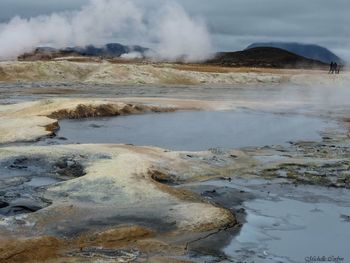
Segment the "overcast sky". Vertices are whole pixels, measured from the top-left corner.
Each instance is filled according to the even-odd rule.
[[[339,55],[349,59],[350,55],[348,51],[350,47],[350,0],[173,0],[179,3],[191,14],[202,17],[207,24],[212,35],[217,50],[239,50],[256,41],[291,41],[320,44],[329,48]],[[0,0],[0,21],[5,22],[17,15],[28,17],[55,12],[61,12],[65,10],[78,9],[89,0]],[[134,0],[151,8],[156,8],[159,3],[166,0]]]

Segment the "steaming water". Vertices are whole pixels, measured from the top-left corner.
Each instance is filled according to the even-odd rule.
[[[211,185],[215,187],[230,187],[249,192],[256,195],[256,199],[244,202],[242,206],[246,211],[247,215],[246,222],[240,232],[224,250],[226,255],[239,262],[250,262],[259,263],[270,262],[275,263],[280,262],[289,263],[312,262],[319,262],[323,260],[313,261],[311,257],[325,257],[324,262],[348,262],[350,255],[348,244],[350,237],[350,191],[346,189],[332,189],[314,186],[296,186],[275,181],[234,179],[231,183],[219,181],[201,183],[204,185]],[[343,258],[343,261],[334,261],[338,257]]]
[[[146,146],[155,146],[175,150],[185,150],[198,151],[216,147],[227,148],[235,148],[253,146],[278,145],[285,144],[289,141],[305,140],[310,141],[316,141],[320,139],[319,132],[330,127],[334,127],[335,123],[316,118],[312,118],[299,115],[283,115],[268,113],[260,113],[249,111],[231,111],[227,112],[183,112],[152,114],[134,115],[99,119],[77,120],[66,120],[60,121],[60,130],[57,137],[63,137],[67,139],[58,143],[99,143],[132,144]]]

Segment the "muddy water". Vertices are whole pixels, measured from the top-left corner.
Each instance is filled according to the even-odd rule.
[[[348,244],[350,237],[350,191],[345,189],[339,189],[311,186],[295,186],[283,180],[275,181],[237,179],[232,182],[218,181],[207,182],[200,184],[223,190],[216,192],[223,193],[232,188],[252,194],[256,197],[243,203],[235,209],[244,209],[246,214],[246,220],[240,232],[224,250],[225,254],[231,259],[246,262],[262,263],[267,262],[283,262],[287,263],[302,262],[315,262],[313,257],[325,257],[327,262],[348,262],[350,258],[350,252],[348,248]]]
[[[347,262],[350,258],[350,252],[347,248],[350,237],[350,191],[346,189],[339,189],[311,186],[296,186],[285,179],[269,181],[257,179],[248,180],[242,179],[235,179],[231,181],[217,181],[195,184],[199,194],[208,191],[210,201],[216,202],[215,198],[220,199],[220,195],[233,198],[222,203],[232,203],[231,209],[244,211],[245,221],[241,230],[223,250],[228,259],[234,262],[260,263],[271,262],[297,263],[302,262],[315,262],[315,258],[325,259],[329,262]],[[61,130],[57,133],[63,143],[128,143],[140,145],[151,145],[176,150],[204,150],[215,147],[230,148],[284,144],[288,142],[301,140],[312,141],[321,140],[320,132],[330,128],[336,128],[336,124],[319,118],[312,118],[300,115],[284,115],[243,110],[232,112],[183,112],[129,116],[103,119],[77,120],[60,121]],[[238,204],[234,199],[237,195],[225,195],[229,189],[235,189],[235,193],[248,192],[250,197]],[[268,158],[256,157],[262,162],[279,160],[284,157],[275,155]]]
[[[1,160],[0,165],[0,216],[9,216],[34,212],[50,205],[52,201],[43,198],[43,194],[48,186],[81,176],[84,174],[82,166],[75,156],[67,157],[63,157],[56,160],[50,160],[43,155],[30,155],[26,156],[16,156]]]
[[[289,141],[305,140],[316,141],[320,139],[319,132],[331,127],[335,127],[335,123],[330,122],[317,118],[306,117],[301,115],[284,115],[241,110],[237,111],[217,112],[183,112],[122,116],[110,118],[81,120],[64,120],[59,122],[61,128],[56,137],[65,140],[57,140],[58,143],[111,143],[132,144],[145,146],[150,145],[173,150],[183,150],[198,151],[219,147],[228,149],[252,146],[279,145],[285,144]]]

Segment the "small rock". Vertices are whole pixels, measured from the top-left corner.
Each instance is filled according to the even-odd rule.
[[[2,201],[0,201],[0,209],[6,207],[10,205],[6,202]]]
[[[245,213],[245,209],[243,208],[241,208],[237,210],[236,213]]]
[[[61,169],[68,167],[67,166],[67,164],[65,160],[59,160],[59,161],[55,163],[55,166]]]
[[[3,196],[8,199],[13,199],[21,197],[21,194],[19,193],[12,192],[8,192]]]
[[[216,193],[218,192],[214,189],[215,190],[211,190],[203,192],[202,195],[206,196],[210,196],[218,194]]]
[[[12,164],[14,165],[10,165],[9,168],[12,169],[26,169],[29,167],[22,165],[18,165]]]
[[[92,124],[90,125],[89,126],[89,127],[94,128],[100,128],[103,126],[96,124]]]
[[[26,221],[20,219],[16,219],[14,223],[17,225],[26,225]]]
[[[14,165],[18,165],[23,163],[29,160],[27,159],[29,158],[24,157],[23,158],[19,158],[14,161],[13,163]]]
[[[69,167],[75,165],[75,162],[70,160],[68,161],[67,162],[67,166]]]

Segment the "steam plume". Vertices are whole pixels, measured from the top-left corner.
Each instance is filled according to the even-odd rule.
[[[175,60],[181,58],[187,61],[198,61],[207,58],[212,52],[210,35],[204,23],[197,19],[190,17],[180,5],[173,3],[167,3],[153,11],[136,4],[135,0],[92,0],[78,11],[46,15],[29,18],[14,17],[7,23],[0,24],[0,60],[12,59],[39,46],[49,46],[60,48],[71,46],[101,45],[113,41],[129,44],[143,44],[152,48],[151,56],[157,59]]]

